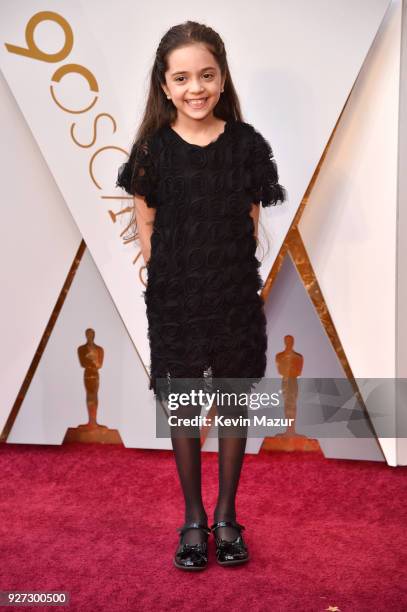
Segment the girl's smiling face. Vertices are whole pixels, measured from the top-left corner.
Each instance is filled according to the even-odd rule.
[[[179,113],[189,119],[201,120],[213,115],[213,110],[219,100],[225,81],[215,58],[204,44],[196,43],[176,49],[170,53],[167,59],[168,69],[165,74],[166,82],[162,87],[166,95],[171,97],[173,103]]]

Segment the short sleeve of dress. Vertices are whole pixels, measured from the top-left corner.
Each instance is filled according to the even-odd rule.
[[[157,166],[157,161],[155,158],[155,150],[152,138],[139,143],[137,142],[133,144],[128,160],[119,167],[116,186],[122,188],[131,195],[139,195],[144,197],[148,207],[154,208],[158,206],[158,198],[157,189],[158,185]]]
[[[287,194],[286,190],[279,182],[278,170],[271,146],[263,136],[253,128],[252,138],[248,163],[248,169],[250,189],[253,204],[261,204],[265,207],[282,203],[287,199]]]

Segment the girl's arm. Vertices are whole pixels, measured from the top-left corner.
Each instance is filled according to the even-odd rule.
[[[258,241],[258,237],[257,239],[258,233],[258,225],[260,208],[259,205],[253,204],[252,205],[250,213],[250,214],[253,220],[254,228],[254,236],[256,240],[257,243]]]
[[[135,195],[133,199],[135,208],[136,221],[141,249],[145,264],[147,264],[151,255],[151,236],[153,232],[154,221],[156,212],[155,208],[148,207],[143,196]]]

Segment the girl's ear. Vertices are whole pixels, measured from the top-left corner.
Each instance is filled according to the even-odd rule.
[[[163,90],[165,95],[167,96],[169,95],[169,91],[167,87],[165,86],[167,85],[161,85],[161,86]]]

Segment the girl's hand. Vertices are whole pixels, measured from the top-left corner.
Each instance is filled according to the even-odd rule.
[[[259,244],[257,236],[258,236],[258,225],[260,209],[260,205],[252,204],[250,215],[252,217],[254,226],[254,236],[256,240],[256,244],[258,245]]]
[[[156,209],[147,206],[144,197],[137,195],[135,195],[133,199],[134,202],[138,236],[142,253],[144,260],[146,266],[151,256],[151,237],[153,232]]]

